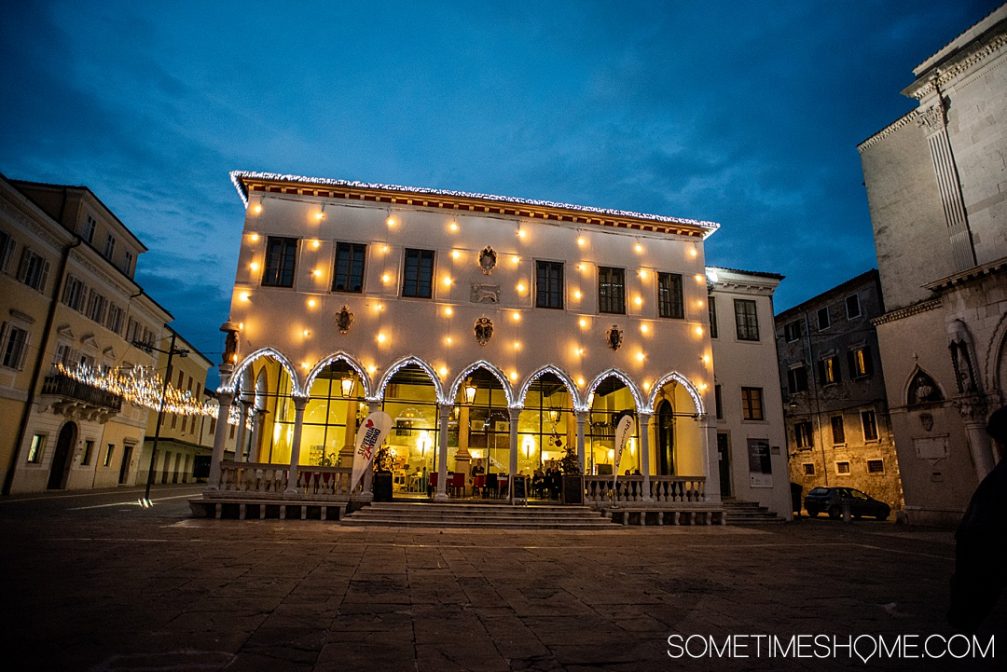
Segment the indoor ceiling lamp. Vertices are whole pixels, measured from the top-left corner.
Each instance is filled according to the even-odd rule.
[[[349,397],[353,389],[354,381],[352,377],[348,375],[341,377],[340,385],[343,398],[344,397]]]

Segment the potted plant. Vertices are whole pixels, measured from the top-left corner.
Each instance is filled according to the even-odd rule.
[[[372,483],[373,501],[378,502],[385,502],[392,501],[393,497],[393,486],[392,457],[388,448],[384,446],[378,450],[374,460],[374,473]]]
[[[560,469],[562,473],[562,503],[567,504],[583,504],[584,482],[578,457],[573,447],[567,446],[564,452],[564,456],[560,462]]]

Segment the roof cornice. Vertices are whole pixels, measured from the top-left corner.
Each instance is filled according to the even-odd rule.
[[[619,210],[606,209],[548,201],[543,201],[487,194],[301,176],[259,172],[231,171],[231,180],[246,207],[251,193],[296,195],[324,198],[335,198],[395,206],[412,206],[575,223],[706,238],[720,227],[714,222]]]

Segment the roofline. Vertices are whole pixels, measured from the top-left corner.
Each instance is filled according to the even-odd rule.
[[[722,272],[737,273],[751,276],[762,277],[782,281],[786,276],[777,273],[760,271],[754,271],[711,265],[706,267],[707,269]]]
[[[12,179],[7,180],[15,185],[22,184],[32,186],[59,189],[70,189],[79,190],[87,194],[96,201],[107,214],[119,224],[122,228],[142,250],[142,252],[150,251],[138,237],[134,234],[130,228],[121,221],[118,217],[90,188],[84,185],[78,185],[58,184],[26,180]],[[61,226],[63,222],[58,222]]]
[[[774,320],[778,320],[790,317],[795,314],[806,311],[807,307],[821,300],[827,296],[835,293],[839,293],[854,286],[863,284],[868,279],[872,280],[877,286],[880,294],[880,277],[877,268],[872,268],[835,286],[809,298],[802,302],[776,315]]]
[[[290,193],[320,197],[340,197],[385,204],[445,208],[503,214],[513,216],[606,225],[648,231],[708,237],[721,226],[715,222],[620,210],[607,209],[557,202],[526,199],[488,194],[302,176],[295,175],[234,170],[230,174],[230,178],[244,205],[248,207],[250,182],[296,185],[291,192],[279,187],[274,191],[261,186],[262,193]]]

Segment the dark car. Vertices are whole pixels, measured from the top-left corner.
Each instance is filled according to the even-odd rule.
[[[804,506],[809,516],[814,517],[823,512],[828,513],[829,517],[834,519],[842,517],[844,502],[849,502],[850,514],[857,519],[868,515],[882,521],[890,516],[890,505],[872,498],[859,490],[847,487],[814,487],[804,499]]]

